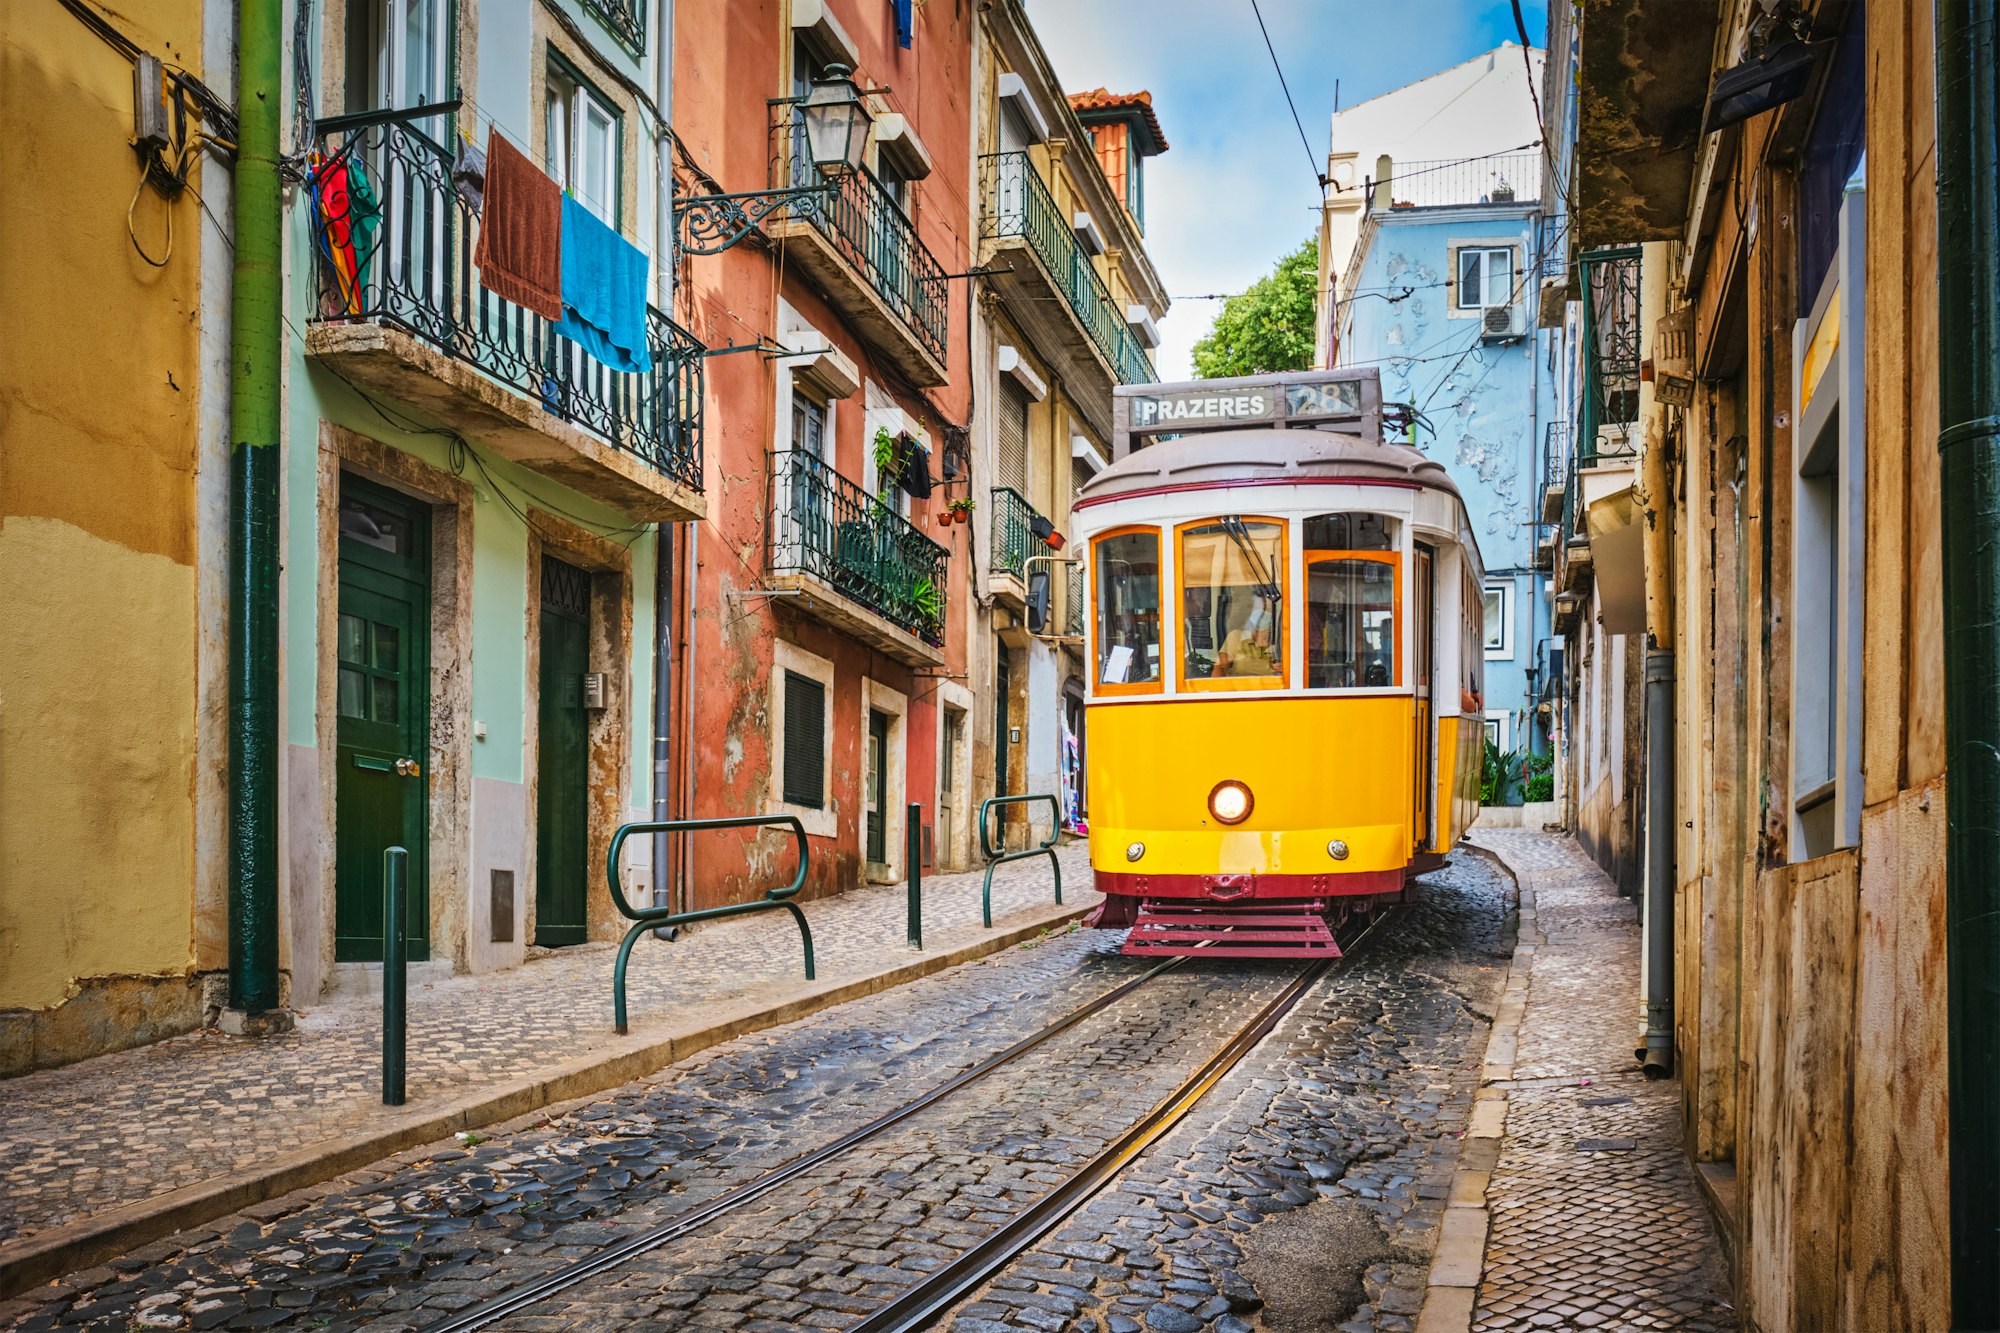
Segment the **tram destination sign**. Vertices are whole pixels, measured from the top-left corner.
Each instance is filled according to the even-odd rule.
[[[1324,429],[1354,435],[1374,444],[1380,440],[1380,384],[1373,367],[1358,369],[1303,372],[1164,384],[1121,386],[1114,390],[1114,455],[1122,458],[1135,443],[1143,445],[1150,437],[1249,427]]]

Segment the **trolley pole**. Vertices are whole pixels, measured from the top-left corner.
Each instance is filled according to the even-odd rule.
[[[406,879],[408,852],[399,845],[386,848],[383,857],[384,901],[382,1043],[382,1103],[391,1107],[405,1104],[407,951],[405,931],[407,906]]]
[[[909,947],[922,951],[922,872],[921,855],[922,849],[921,804],[912,803],[907,806],[906,819],[907,915],[907,934]]]

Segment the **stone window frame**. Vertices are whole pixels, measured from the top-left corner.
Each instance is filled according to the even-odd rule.
[[[837,713],[836,674],[833,662],[784,639],[775,639],[768,681],[767,740],[770,756],[770,774],[763,814],[796,816],[809,836],[831,838],[838,836],[838,802],[834,785],[834,745]],[[785,726],[784,681],[788,671],[820,683],[826,692],[823,720],[822,777],[823,805],[816,809],[787,802],[784,798]]]

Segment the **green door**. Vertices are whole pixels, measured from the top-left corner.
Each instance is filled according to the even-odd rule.
[[[868,723],[865,814],[866,861],[876,864],[886,864],[886,792],[888,716],[872,708],[868,713]]]
[[[344,474],[341,479],[336,656],[336,961],[380,961],[383,948],[382,851],[393,844],[408,848],[408,958],[428,960],[427,864],[429,637],[429,514],[426,505]]]
[[[576,944],[586,940],[588,732],[583,693],[588,660],[590,576],[583,570],[544,555],[542,573],[538,729],[536,943],[545,946]]]

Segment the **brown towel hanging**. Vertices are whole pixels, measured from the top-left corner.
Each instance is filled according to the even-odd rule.
[[[483,217],[474,257],[482,286],[502,297],[553,321],[562,319],[560,240],[561,236],[562,196],[559,186],[496,130],[489,128]]]

